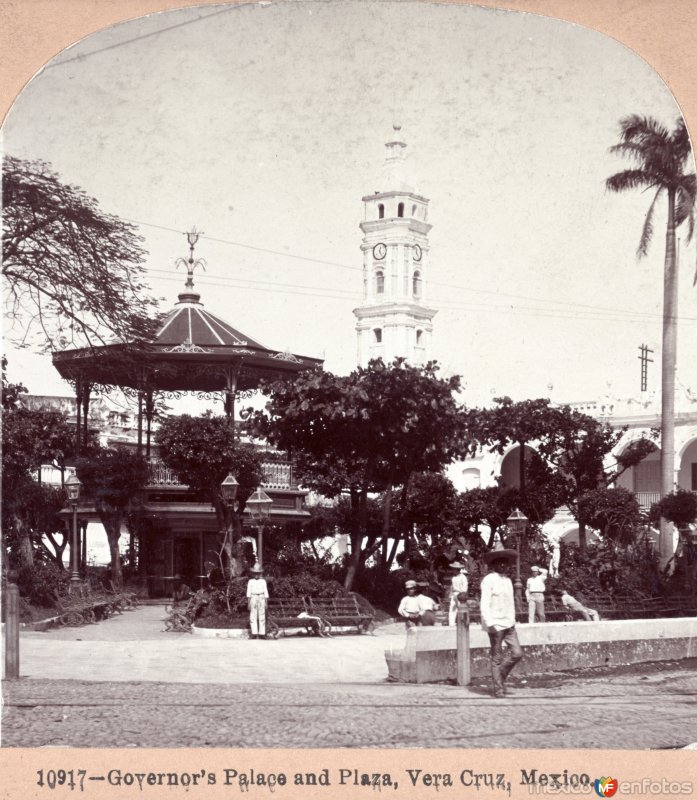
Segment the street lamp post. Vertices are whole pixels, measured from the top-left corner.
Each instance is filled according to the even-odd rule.
[[[520,563],[520,545],[521,539],[525,532],[528,523],[528,519],[518,508],[514,508],[506,521],[508,531],[515,536],[516,546],[516,575],[514,583],[514,591],[516,608],[519,612],[523,610],[522,597],[522,585]]]
[[[68,494],[68,498],[71,504],[73,512],[72,534],[70,548],[70,559],[71,575],[70,579],[71,587],[74,587],[80,584],[79,563],[79,544],[78,535],[77,506],[81,488],[81,483],[74,472],[65,483]]]
[[[263,566],[263,531],[265,522],[270,518],[271,509],[273,502],[266,492],[262,489],[258,488],[253,493],[247,501],[246,506],[253,520],[257,527],[258,534],[257,549],[257,560],[260,567]]]

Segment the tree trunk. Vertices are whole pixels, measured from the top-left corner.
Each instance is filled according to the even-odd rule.
[[[15,524],[19,539],[19,547],[18,552],[20,565],[23,567],[34,567],[34,551],[30,531],[19,516],[15,515]]]
[[[580,552],[585,553],[587,545],[586,530],[586,525],[585,521],[579,521],[578,526],[578,530],[579,548]]]
[[[519,484],[520,494],[523,501],[525,500],[526,491],[525,472],[525,442],[519,442]]]
[[[110,551],[112,580],[116,589],[120,589],[123,584],[123,578],[119,544],[121,533],[121,517],[119,514],[99,515],[106,532]]]
[[[344,587],[347,591],[351,590],[361,561],[362,549],[362,544],[367,522],[367,496],[366,492],[357,493],[352,492],[351,498],[352,512],[351,553],[344,583]]]
[[[668,215],[664,272],[664,297],[663,320],[662,357],[661,451],[660,450],[661,498],[673,491],[675,478],[674,469],[674,426],[675,378],[677,347],[677,323],[678,283],[675,238],[675,190],[668,190]],[[673,524],[661,517],[659,547],[661,563],[665,564],[673,555]]]

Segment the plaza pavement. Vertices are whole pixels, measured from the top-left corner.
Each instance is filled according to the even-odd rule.
[[[697,678],[694,661],[608,670],[593,670],[512,681],[511,695],[502,701],[491,698],[484,680],[468,686],[388,684],[383,650],[402,647],[405,629],[397,623],[379,628],[375,636],[346,635],[325,639],[297,635],[273,641],[225,640],[162,632],[164,608],[150,605],[93,626],[21,634],[21,680],[4,682],[3,747],[224,747],[515,748],[676,748],[697,741]]]

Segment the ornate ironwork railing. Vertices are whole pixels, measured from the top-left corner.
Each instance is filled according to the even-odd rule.
[[[292,462],[274,460],[262,462],[264,477],[261,486],[266,489],[297,489]],[[184,487],[187,485],[180,481],[172,470],[167,467],[160,459],[150,458],[150,474],[149,485],[155,487]]]

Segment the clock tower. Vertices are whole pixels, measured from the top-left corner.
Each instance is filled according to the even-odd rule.
[[[355,311],[358,345],[358,364],[365,367],[371,359],[381,357],[386,364],[397,357],[403,357],[414,366],[428,362],[433,319],[437,310],[425,306],[425,282],[429,267],[429,246],[428,199],[416,193],[408,181],[406,171],[406,145],[402,139],[399,126],[394,126],[393,140],[386,143],[386,156],[381,183],[381,191],[363,197],[364,219],[360,226],[363,236],[361,247],[363,258],[363,302]]]

